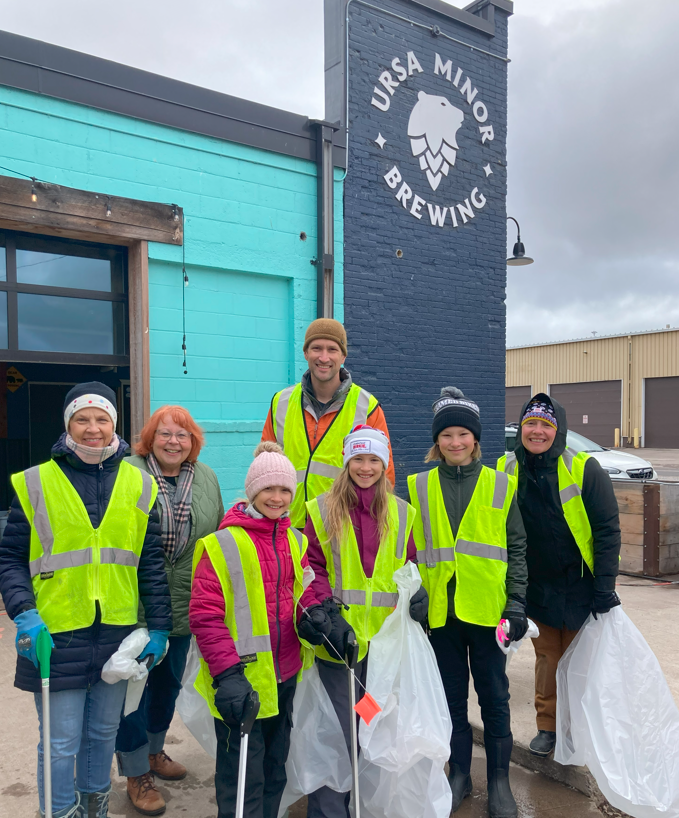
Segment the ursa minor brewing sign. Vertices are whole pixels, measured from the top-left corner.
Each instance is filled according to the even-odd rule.
[[[466,142],[475,140],[482,146],[494,140],[494,130],[489,118],[489,111],[472,80],[459,65],[454,68],[452,60],[435,53],[432,66],[426,59],[420,60],[414,51],[408,51],[404,58],[396,56],[390,61],[391,70],[382,71],[373,90],[371,104],[387,115],[374,141],[388,155],[394,152],[395,163],[383,177],[398,203],[418,220],[427,215],[432,225],[457,227],[468,222],[487,203],[484,191],[491,186],[483,183],[493,173],[491,162],[493,157],[490,148],[477,159],[479,181],[461,202],[450,202],[450,191],[446,196],[445,187],[438,193],[441,182],[454,172],[458,154],[463,161]],[[415,88],[425,83],[417,81],[427,71],[440,81],[439,94],[418,89],[417,100],[410,110],[406,131],[412,154],[418,161],[422,175],[405,174],[399,166],[398,148],[403,142],[401,133],[391,133],[403,125],[403,119],[388,116],[392,101],[405,81]],[[459,142],[457,134],[462,131]]]

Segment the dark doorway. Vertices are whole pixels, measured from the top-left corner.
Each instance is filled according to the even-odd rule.
[[[550,385],[550,394],[566,409],[568,428],[605,447],[613,447],[615,440],[615,429],[622,427],[622,382],[619,380],[555,384]]]
[[[0,401],[0,431],[6,435],[0,438],[0,513],[8,508],[14,493],[10,479],[12,474],[48,460],[53,446],[64,430],[63,413],[64,398],[73,384],[89,381],[100,381],[116,391],[118,403],[118,425],[116,431],[126,442],[130,443],[130,371],[128,367],[18,362],[5,364],[5,376],[0,386],[4,393],[4,401]]]
[[[658,378],[646,378],[644,384],[645,411],[644,424],[644,438],[643,443],[644,447],[663,448],[679,448],[679,423],[677,419],[677,408],[679,404],[679,377],[660,377]]]
[[[505,388],[505,401],[506,409],[505,413],[506,423],[517,423],[521,421],[519,415],[523,406],[531,397],[531,386],[513,386]]]

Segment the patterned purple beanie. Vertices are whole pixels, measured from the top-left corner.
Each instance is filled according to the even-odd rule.
[[[558,429],[558,425],[552,405],[544,401],[536,400],[532,400],[528,405],[521,421],[522,426],[530,419],[538,419],[543,421],[554,427],[554,429]]]

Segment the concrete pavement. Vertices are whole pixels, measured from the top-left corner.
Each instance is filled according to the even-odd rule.
[[[665,449],[641,448],[630,451],[637,454],[651,463],[656,471],[660,480],[675,482],[679,481],[679,449]]]
[[[35,781],[36,749],[38,738],[37,719],[31,695],[13,688],[15,657],[14,640],[15,628],[3,612],[0,616],[0,689],[3,704],[0,712],[0,818],[37,818],[37,790]],[[670,585],[634,578],[621,577],[619,591],[628,614],[640,629],[658,657],[676,701],[679,702],[679,658],[676,653],[673,634],[679,603],[679,585]],[[191,771],[184,781],[175,783],[159,782],[160,789],[168,803],[167,817],[215,818],[216,812],[213,777],[215,764],[203,751],[178,718],[174,719],[168,737],[167,752]],[[598,814],[592,801],[584,795],[551,779],[552,767],[573,775],[574,769],[538,760],[547,776],[513,764],[510,775],[522,818],[557,818]],[[533,702],[533,650],[526,644],[517,654],[509,668],[513,730],[517,747],[514,758],[523,759],[521,753],[535,733]],[[457,814],[462,818],[479,818],[486,815],[485,776],[485,760],[483,751],[476,747],[473,765],[474,792]],[[110,816],[137,816],[125,794],[125,781],[114,774]],[[480,727],[480,717],[472,688],[470,706],[471,720]],[[291,809],[291,818],[304,818],[306,811],[304,800]]]

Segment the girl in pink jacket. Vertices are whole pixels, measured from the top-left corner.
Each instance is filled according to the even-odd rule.
[[[292,707],[298,672],[302,666],[300,637],[314,646],[322,643],[332,624],[310,588],[306,589],[298,606],[293,595],[295,575],[288,530],[290,526],[288,511],[296,489],[296,473],[292,464],[275,442],[263,442],[257,448],[245,482],[246,502],[238,502],[226,514],[219,528],[241,535],[243,531],[255,546],[264,589],[278,704],[278,715],[257,719],[250,735],[245,798],[245,818],[276,818],[281,797],[286,783],[285,764],[289,747]],[[253,688],[246,671],[257,659],[257,654],[240,656],[226,622],[227,617],[225,593],[206,549],[196,566],[189,612],[191,630],[214,681],[215,705],[221,716],[215,723],[218,746],[215,779],[219,818],[233,818],[235,809],[240,747],[239,727],[246,699]],[[300,566],[309,570],[304,539]]]

